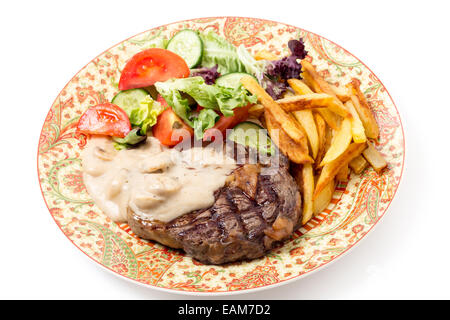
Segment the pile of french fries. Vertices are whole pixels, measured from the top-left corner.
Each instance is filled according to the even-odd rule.
[[[288,91],[283,98],[275,101],[252,77],[245,77],[240,80],[246,89],[258,97],[258,103],[249,110],[250,114],[261,119],[275,144],[294,164],[292,168],[293,175],[299,186],[303,199],[303,213],[302,224],[306,224],[311,218],[320,213],[327,207],[331,200],[335,189],[336,181],[347,181],[351,170],[358,175],[370,164],[376,172],[381,172],[387,165],[386,161],[373,145],[371,141],[376,141],[379,136],[379,128],[366,99],[360,88],[360,82],[353,80],[343,88],[332,85],[322,78],[310,62],[302,60],[302,80],[296,79],[289,79],[288,83],[292,91]]]

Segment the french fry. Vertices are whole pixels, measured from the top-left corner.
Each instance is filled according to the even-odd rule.
[[[303,206],[303,210],[302,225],[309,221],[312,217],[314,209],[313,199],[314,187],[314,176],[313,169],[311,164],[304,164],[302,170],[302,182]]]
[[[318,163],[320,163],[320,161],[323,157],[325,151],[326,133],[326,128],[325,124],[324,119],[330,127],[336,130],[338,129],[338,123],[337,116],[331,112],[327,109],[316,109],[320,115],[316,114],[315,113],[316,127],[318,133],[319,143],[317,153],[314,152],[314,147],[312,143],[311,139],[309,139],[313,153],[313,157],[319,160]],[[297,93],[301,95],[308,95],[313,92],[304,81],[296,79],[289,79],[288,82],[292,89]],[[310,138],[309,134],[307,138]],[[304,127],[306,125],[302,124]]]
[[[367,138],[378,139],[379,135],[379,128],[374,116],[364,95],[360,90],[360,86],[358,81],[354,79],[348,86],[351,88],[353,95],[351,96],[351,100],[364,126]]]
[[[319,146],[319,139],[316,126],[313,115],[311,110],[305,110],[301,111],[292,112],[297,121],[301,124],[305,131],[308,138],[309,143],[313,157],[313,159],[317,157]]]
[[[350,169],[356,174],[360,174],[370,164],[378,173],[388,165],[386,161],[373,145],[369,142],[367,138],[379,138],[379,128],[364,95],[360,90],[358,81],[354,80],[343,88],[330,84],[324,80],[310,63],[302,60],[304,80],[292,79],[287,80],[292,90],[285,92],[282,99],[274,101],[253,77],[244,77],[240,80],[244,87],[258,97],[258,103],[249,109],[249,114],[258,117],[266,126],[270,136],[281,152],[287,156],[292,163],[291,172],[300,188],[303,202],[303,211],[302,224],[306,224],[311,218],[324,210],[331,201],[337,181],[348,181],[350,174]],[[254,56],[264,57],[264,52]]]
[[[286,98],[295,96],[295,93],[289,90],[287,90],[283,93],[282,98]],[[278,99],[276,102],[278,103]]]
[[[311,164],[307,164],[301,165],[295,164],[291,166],[291,173],[299,187],[303,202],[302,224],[306,223],[312,218],[314,210],[314,204],[312,199],[314,191],[314,185],[315,181],[314,172]]]
[[[312,93],[312,94],[299,95],[287,97],[276,101],[284,111],[289,112],[298,111],[317,108],[326,108],[335,105],[335,98],[327,94]]]
[[[328,206],[331,201],[335,188],[335,182],[333,178],[323,189],[317,196],[313,201],[314,210],[313,215],[315,216],[319,214],[328,207]]]
[[[288,83],[290,86],[297,94],[302,95],[314,93],[306,84],[306,83],[301,80],[297,79],[290,79],[289,78]]]
[[[308,84],[312,87],[315,92],[320,93],[325,93],[331,95],[336,98],[333,107],[332,111],[344,117],[351,117],[351,114],[347,110],[343,104],[338,98],[331,86],[321,77],[315,69],[313,65],[306,60],[302,60],[302,66],[304,70],[302,75],[306,80]]]
[[[257,96],[258,99],[264,107],[273,117],[273,118],[281,127],[288,136],[297,143],[302,146],[303,149],[307,149],[307,141],[305,136],[298,123],[283,110],[262,87],[258,83],[253,77],[249,76],[241,77],[241,82],[246,89]]]
[[[264,116],[267,129],[271,138],[283,154],[285,154],[292,162],[301,164],[308,163],[312,163],[313,159],[309,156],[309,152],[308,147],[297,143],[287,135],[281,127],[275,120],[273,116],[270,112],[265,112]]]
[[[332,181],[339,171],[343,167],[348,164],[351,160],[362,153],[367,146],[367,144],[363,143],[362,144],[352,143],[343,154],[333,161],[327,164],[323,167],[317,183],[315,189],[313,199],[316,199],[329,182]]]
[[[338,130],[339,126],[339,118],[336,114],[332,112],[328,109],[321,108],[316,110],[321,115],[328,125],[329,126],[334,130]]]
[[[342,154],[346,151],[352,139],[352,131],[351,120],[348,118],[344,118],[339,129],[334,136],[330,147],[327,151],[320,165],[321,166],[325,165],[331,162],[336,159]]]
[[[303,59],[302,63],[303,69],[302,75],[303,79],[307,86],[311,88],[313,91],[314,92],[320,93],[323,92],[316,80],[313,77],[304,67],[305,62]]]
[[[335,95],[335,93],[331,87],[318,73],[315,68],[310,62],[306,60],[302,60],[301,63],[304,70],[302,76],[304,75],[307,80],[307,84],[308,82],[315,92],[321,92],[336,96]]]
[[[313,156],[313,158],[316,158],[319,150],[319,145],[320,143],[316,125],[313,114],[310,110],[305,110],[301,111],[292,112],[297,120],[302,125],[306,132]],[[298,79],[289,79],[288,82],[291,87],[297,94],[302,95],[309,95],[314,93],[312,91],[305,83]]]
[[[351,123],[352,127],[352,134],[354,142],[358,143],[362,143],[366,142],[367,138],[365,134],[365,130],[362,121],[361,121],[357,112],[352,102],[350,100],[345,103],[345,105],[352,115]]]
[[[354,95],[352,95],[351,100],[363,124],[365,131],[366,137],[374,139],[378,139],[379,133],[379,129],[374,117],[373,116],[370,110],[369,110],[362,106],[359,99]]]
[[[334,86],[336,85],[329,84],[330,87],[334,93],[338,98],[338,99],[344,103],[350,100],[350,94],[348,88],[344,89],[345,88]]]
[[[351,117],[351,115],[346,108],[344,113],[341,108],[341,104],[345,108],[339,100],[335,97],[327,94],[321,93],[313,93],[309,94],[294,96],[289,96],[285,98],[276,101],[284,111],[288,112],[299,111],[308,109],[321,108],[327,108],[331,111],[343,117]]]
[[[291,87],[296,93],[301,94],[308,94],[313,93],[313,92],[309,86],[304,81],[296,79],[289,79],[288,82]],[[338,125],[338,118],[336,114],[327,109],[317,109],[317,110],[322,116],[322,117],[332,129],[337,130],[339,126]],[[303,77],[308,77],[307,73],[303,73]]]
[[[260,104],[255,104],[249,108],[249,115],[259,118],[264,111],[264,106]]]
[[[348,181],[349,167],[348,165],[344,165],[339,171],[336,176],[336,180],[344,182]]]
[[[255,60],[267,60],[271,61],[273,60],[277,60],[279,59],[277,55],[266,50],[259,50],[254,56]]]
[[[320,114],[316,113],[314,113],[314,118],[316,125],[318,136],[319,142],[319,146],[317,155],[315,159],[319,159],[321,160],[324,154],[325,150],[326,133],[327,127],[325,122],[323,118]]]
[[[323,149],[319,152],[315,162],[315,168],[318,169],[322,168],[321,163],[325,154],[330,147],[332,143],[333,137],[333,130],[328,126],[326,126],[325,133]]]
[[[386,167],[387,167],[387,163],[386,161],[376,148],[371,144],[373,143],[368,142],[367,145],[368,145],[367,149],[364,150],[363,154],[364,158],[368,161],[375,171],[379,173],[380,172]]]
[[[368,165],[368,163],[362,155],[360,155],[351,160],[349,164],[349,165],[355,174],[359,174],[363,172],[364,170]]]
[[[347,118],[351,118],[352,116],[350,113],[341,101],[336,97],[335,96],[331,103],[327,105],[328,109],[333,112],[343,117]]]

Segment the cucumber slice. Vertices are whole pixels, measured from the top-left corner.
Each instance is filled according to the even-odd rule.
[[[251,76],[256,79],[253,75],[246,73],[240,72],[237,72],[233,73],[229,73],[224,75],[220,77],[216,80],[216,84],[220,85],[220,86],[232,88],[236,88],[239,86],[241,78],[244,76]]]
[[[244,121],[235,126],[231,132],[228,136],[228,139],[237,143],[257,149],[259,152],[263,152],[270,155],[275,153],[275,149],[274,145],[271,140],[264,128],[257,124],[253,122],[248,121]]]
[[[139,104],[139,102],[146,98],[149,94],[146,90],[142,89],[132,89],[128,90],[122,91],[117,94],[114,97],[111,102],[126,111],[135,106]]]
[[[203,52],[203,43],[200,37],[196,31],[188,29],[180,31],[174,35],[167,45],[166,49],[171,51],[177,54],[183,58],[186,62],[189,68],[193,68],[197,66],[201,63]]]

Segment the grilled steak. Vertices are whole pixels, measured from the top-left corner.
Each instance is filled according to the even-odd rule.
[[[268,165],[247,163],[234,170],[229,177],[225,186],[215,192],[215,203],[209,208],[195,211],[181,216],[167,223],[157,222],[143,219],[129,210],[128,223],[133,231],[141,238],[157,241],[170,247],[182,249],[190,256],[206,264],[221,264],[234,261],[261,257],[282,241],[290,237],[294,230],[298,229],[301,219],[301,200],[298,188],[293,178],[288,171],[288,160],[281,154],[281,158],[279,167],[272,167]]]

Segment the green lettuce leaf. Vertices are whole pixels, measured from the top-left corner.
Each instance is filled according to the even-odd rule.
[[[120,150],[128,148],[132,146],[140,143],[144,141],[148,137],[144,134],[141,134],[140,129],[141,128],[137,127],[133,129],[123,138],[113,137],[114,145],[115,149]]]
[[[155,87],[159,94],[164,98],[167,103],[180,118],[186,123],[193,128],[193,123],[191,120],[191,109],[189,105],[189,101],[181,96],[181,91],[177,87],[173,80],[167,80],[169,81],[155,83]],[[191,78],[185,78],[188,79],[193,79]]]
[[[215,32],[211,31],[205,34],[200,34],[204,47],[201,66],[211,68],[217,65],[218,67],[218,72],[222,74],[226,74],[234,72],[245,72],[254,75],[256,78],[261,79],[267,65],[267,61],[256,61],[253,56],[249,53],[243,45],[242,45],[237,48],[226,40],[218,35]]]
[[[206,129],[204,123],[211,124],[211,119],[218,119],[210,112],[205,112],[201,120],[202,125],[198,124],[198,119],[202,113],[201,111],[198,115],[192,112],[187,99],[183,98],[181,93],[187,94],[191,97],[201,106],[205,109],[209,109],[220,112],[225,116],[232,116],[235,108],[244,106],[256,103],[256,96],[252,95],[241,85],[235,88],[224,87],[217,85],[207,85],[202,77],[189,77],[191,78],[173,79],[163,82],[159,82],[155,83],[155,87],[158,92],[167,102],[171,106],[175,113],[189,125],[197,130],[196,137],[200,138]],[[203,133],[200,136],[200,127]]]
[[[214,110],[210,109],[202,109],[199,113],[197,118],[193,120],[194,124],[194,132],[195,136],[197,139],[201,139],[203,137],[203,133],[208,129],[213,127],[218,119],[219,119],[219,116]]]
[[[263,77],[265,71],[268,64],[268,62],[263,60],[257,61],[249,52],[243,45],[240,45],[237,50],[237,55],[241,62],[244,66],[246,72],[253,75],[260,81]]]
[[[216,100],[220,111],[224,116],[228,117],[233,115],[233,109],[245,106],[249,104],[255,104],[257,101],[257,97],[254,95],[248,95],[248,91],[241,85],[236,88],[231,88],[219,87],[220,89],[216,95]]]
[[[143,100],[136,104],[134,104],[124,108],[125,111],[128,115],[132,126],[137,126],[141,127],[141,132],[145,135],[150,127],[156,124],[156,120],[158,115],[163,111],[163,109],[160,103],[154,100],[148,94]]]
[[[163,82],[158,82],[154,84],[158,92],[164,97],[168,104],[172,106],[168,99],[172,101],[183,99],[182,97],[174,96],[174,91],[184,92],[189,95],[200,105],[205,108],[213,108],[216,106],[215,101],[215,97],[217,90],[214,86],[207,85],[201,76],[194,77],[179,79],[173,79]],[[184,110],[179,114],[175,109],[175,111],[181,118],[185,119]],[[188,109],[186,106],[188,103],[187,101],[183,103],[184,109]]]
[[[208,67],[211,68],[218,64],[218,73],[225,74],[233,72],[245,72],[245,67],[241,62],[237,53],[236,47],[234,46],[223,38],[218,36],[215,32],[211,31],[205,34],[199,34],[203,42],[204,46],[202,61],[201,65],[204,67]]]

